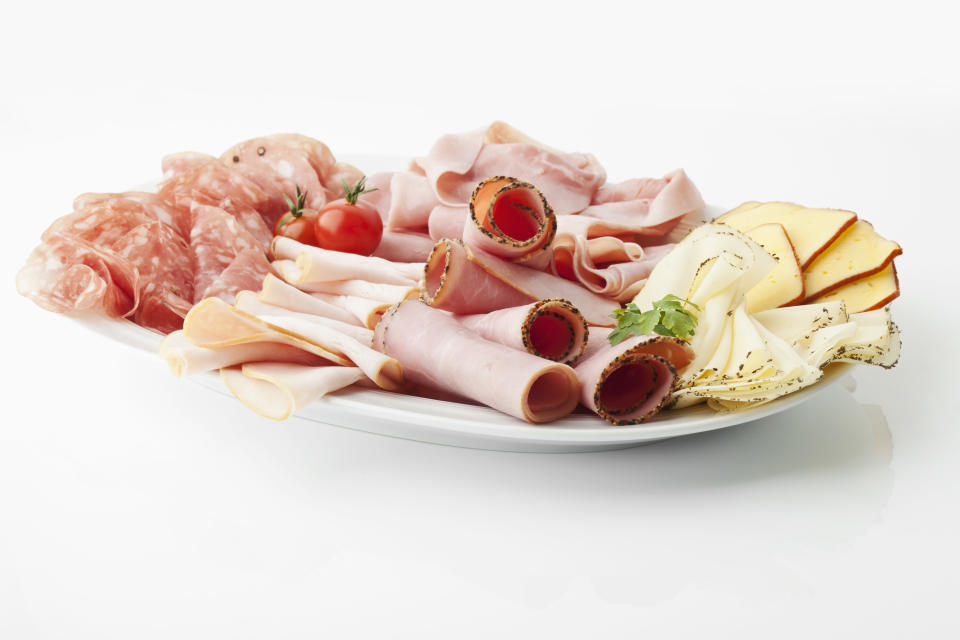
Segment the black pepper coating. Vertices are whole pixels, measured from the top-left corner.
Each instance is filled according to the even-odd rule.
[[[557,232],[557,220],[552,208],[543,195],[534,185],[508,176],[493,176],[478,183],[471,195],[468,206],[470,218],[478,230],[496,243],[516,248],[522,248],[542,242],[542,246],[537,250],[519,257],[512,261],[520,263],[524,262],[547,251]],[[496,233],[492,232],[484,227],[479,221],[475,207],[475,201],[480,189],[488,183],[502,180],[507,180],[511,182],[498,189],[491,199],[491,207],[501,195],[512,190],[519,188],[532,190],[540,200],[543,213],[535,211],[529,207],[517,205],[527,211],[535,220],[539,227],[538,231],[530,238],[524,241],[518,241],[511,238],[502,232],[497,225],[494,216],[488,216],[487,220]]]

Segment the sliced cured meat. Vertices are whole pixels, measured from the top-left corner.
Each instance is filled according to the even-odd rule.
[[[428,224],[429,235],[435,241],[447,238],[453,239],[461,237],[466,226],[469,222],[469,208],[467,204],[458,206],[438,205],[431,211]]]
[[[157,219],[148,208],[139,202],[121,197],[106,198],[57,219],[47,229],[41,237],[44,242],[54,235],[61,235],[74,237],[101,248],[108,249],[134,228]]]
[[[347,323],[351,323],[359,325],[364,324],[352,313],[348,311],[342,306],[323,301],[316,296],[302,291],[271,274],[264,279],[260,292],[256,295],[261,302],[298,312],[321,316]]]
[[[374,338],[375,347],[398,361],[403,367],[405,379],[408,383],[455,394],[487,405],[508,414],[533,423],[549,422],[566,416],[575,408],[579,395],[579,383],[572,369],[482,338],[458,322],[449,314],[430,308],[416,300],[407,300],[391,308],[377,326]]]
[[[187,172],[200,166],[218,160],[213,156],[208,154],[196,152],[180,152],[164,156],[161,162],[162,174],[165,180]]]
[[[576,305],[590,325],[611,326],[615,323],[609,315],[620,305],[613,300],[593,293],[577,284],[557,276],[503,260],[478,250],[474,250],[457,240],[441,240],[436,246],[425,268],[421,300],[431,306],[461,314],[483,313],[554,297],[561,297]]]
[[[284,277],[289,283],[297,285],[312,283],[356,279],[382,283],[407,285],[416,282],[422,273],[423,263],[398,263],[374,257],[370,257],[324,249],[303,244],[290,238],[276,236],[272,245],[272,255],[279,260],[295,261],[293,266],[288,265]]]
[[[367,189],[377,189],[367,197],[367,201],[378,210],[387,230],[421,229],[426,228],[431,211],[439,202],[429,182],[424,176],[408,172],[373,174],[367,181]]]
[[[91,310],[101,310],[111,317],[125,317],[133,314],[139,303],[139,274],[131,264],[111,251],[99,248],[79,238],[52,234],[32,252],[16,277],[18,292],[34,301],[39,307],[56,312]]]
[[[398,389],[402,383],[402,369],[397,361],[337,331],[316,323],[293,317],[272,316],[270,323],[237,309],[217,298],[208,298],[192,308],[185,319],[183,332],[186,339],[194,345],[213,349],[240,344],[267,342],[286,344],[327,359],[336,364],[344,366],[357,366],[378,386],[388,389]]]
[[[559,234],[553,244],[551,269],[554,274],[579,283],[591,291],[623,302],[631,299],[639,292],[655,265],[672,249],[673,245],[662,245],[643,248],[635,243],[623,241],[615,237],[586,238],[569,234]]]
[[[319,282],[299,286],[305,291],[312,293],[320,293],[336,295],[360,297],[392,304],[411,297],[417,297],[421,291],[418,285],[395,285],[378,283],[361,280],[343,280],[330,282]],[[273,265],[282,265],[285,261],[275,261]],[[279,272],[283,275],[282,267]]]
[[[535,267],[546,266],[549,262],[548,248],[556,233],[557,227],[556,217],[547,201],[539,190],[531,184],[507,176],[495,176],[481,181],[472,192],[469,204],[469,216],[462,234],[463,240],[473,247],[505,259]]]
[[[156,193],[148,192],[133,191],[120,193],[85,193],[74,198],[73,209],[77,211],[96,205],[100,205],[116,200],[132,201],[141,204],[144,211],[151,215],[153,219],[172,226],[176,226],[176,213],[172,203],[166,201]]]
[[[258,248],[242,250],[231,262],[210,284],[202,293],[202,298],[211,297],[217,297],[232,303],[238,291],[259,289],[266,277],[270,272],[270,264],[262,251]]]
[[[692,212],[702,210],[705,204],[697,188],[681,168],[659,179],[649,178],[627,180],[621,183],[603,186],[597,191],[590,206],[583,210],[581,214],[612,223],[627,225],[642,225],[645,235],[663,235],[669,232],[682,217]]]
[[[215,370],[239,364],[265,361],[274,362],[286,362],[317,366],[331,363],[327,359],[296,347],[280,343],[262,342],[251,342],[219,347],[215,349],[196,346],[186,339],[182,330],[177,330],[167,335],[160,344],[159,355],[166,362],[175,377],[181,377]]]
[[[178,201],[181,206],[185,206],[190,212],[190,225],[192,229],[193,219],[193,212],[196,207],[204,205],[218,207],[235,217],[240,225],[255,238],[257,239],[264,252],[268,251],[273,237],[272,229],[268,228],[262,217],[257,210],[246,204],[234,200],[228,197],[220,200],[213,198],[208,195],[196,190],[192,190],[187,194],[180,196]]]
[[[345,322],[324,316],[287,309],[283,307],[262,302],[254,292],[248,290],[237,293],[234,305],[237,309],[256,316],[269,322],[269,317],[284,316],[298,318],[327,326],[355,339],[363,344],[369,345],[372,341],[372,331],[353,322]]]
[[[444,239],[438,242],[426,264],[423,283],[423,291],[420,299],[429,306],[459,314],[475,314],[529,304],[537,298],[520,290],[510,283],[490,273],[472,259],[472,252],[459,240]]]
[[[198,301],[206,295],[208,289],[239,255],[246,251],[255,250],[262,253],[259,242],[251,234],[241,227],[235,218],[218,207],[199,205],[194,210],[194,223],[190,233],[190,244],[196,257],[196,270],[194,280],[194,300]]]
[[[633,337],[613,347],[608,344],[580,362],[575,370],[582,384],[581,403],[607,421],[615,425],[638,424],[657,414],[668,402],[679,370],[686,366],[693,359],[693,352],[682,340],[660,336]]]
[[[192,305],[194,268],[193,253],[190,247],[171,226],[158,222],[150,222],[134,228],[114,245],[113,250],[138,270],[139,275],[140,293],[140,304],[134,315],[134,322],[165,334],[181,328],[183,318]]]
[[[428,234],[413,232],[402,232],[385,230],[382,234],[381,241],[372,255],[393,262],[420,263],[425,262],[434,246],[434,241]]]
[[[488,128],[461,134],[444,135],[438,140],[426,157],[415,159],[414,164],[430,181],[441,203],[451,205],[466,204],[475,184],[492,175],[509,175],[537,185],[559,216],[584,210],[591,203],[593,196],[606,179],[605,171],[591,154],[564,153],[537,142],[503,123],[495,123]]]
[[[349,313],[361,324],[369,329],[375,328],[386,311],[392,306],[392,302],[385,302],[356,296],[320,293],[313,293],[312,296],[325,303],[337,306]]]
[[[483,338],[547,359],[572,365],[582,354],[586,346],[589,333],[586,321],[577,309],[568,301],[560,299],[547,299],[528,305],[495,311],[485,314],[460,316],[456,319],[463,325]]]
[[[331,392],[344,388],[364,378],[364,373],[358,367],[324,366],[310,366],[288,363],[276,363],[266,362],[245,364],[240,366],[221,369],[221,378],[225,385],[240,402],[261,416],[275,420],[285,420],[299,410]]]
[[[197,165],[182,173],[176,175],[161,184],[157,195],[175,206],[180,211],[175,224],[185,237],[189,237],[194,221],[191,213],[197,204],[216,206],[247,207],[263,213],[270,200],[269,196],[253,182],[242,175],[214,159]],[[203,194],[207,199],[200,199],[197,194]],[[272,229],[269,220],[264,221]]]
[[[361,176],[356,169],[348,165],[336,163],[334,156],[322,142],[297,134],[277,134],[269,136],[254,138],[237,144],[223,153],[220,160],[259,186],[268,197],[268,202],[258,209],[271,229],[282,215],[289,210],[283,195],[293,198],[298,188],[306,194],[306,208],[318,210],[328,202],[343,195],[342,179],[354,184]]]

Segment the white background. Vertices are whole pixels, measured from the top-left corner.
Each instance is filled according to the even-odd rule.
[[[167,2],[150,4],[89,2],[19,4],[0,10],[0,178],[8,251],[3,253],[3,415],[0,428],[0,638],[158,638],[825,637],[958,637],[960,441],[956,371],[960,83],[957,21],[936,3],[590,3],[528,5],[520,2],[416,3]],[[85,331],[15,295],[12,278],[43,230],[82,191],[118,191],[157,177],[162,154],[188,149],[215,153],[246,137],[280,131],[299,131],[325,140],[336,153],[420,154],[442,133],[476,128],[499,117],[556,147],[594,152],[614,178],[657,175],[682,165],[711,203],[731,206],[748,199],[782,199],[855,210],[904,247],[898,266],[904,291],[893,311],[903,330],[904,357],[893,372],[858,369],[856,392],[834,387],[798,409],[749,425],[630,450],[599,454],[535,455],[466,450],[392,439],[293,419],[280,425],[256,417],[232,400],[170,375],[161,361]]]

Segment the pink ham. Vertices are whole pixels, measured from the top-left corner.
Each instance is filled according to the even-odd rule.
[[[589,333],[586,321],[577,309],[568,301],[560,299],[547,299],[528,305],[499,310],[484,314],[458,316],[457,320],[464,326],[484,338],[536,356],[571,365],[580,357],[586,346]]]
[[[434,246],[434,241],[428,234],[413,232],[392,231],[384,229],[380,243],[372,255],[393,262],[420,263],[425,262]]]
[[[436,389],[480,402],[508,414],[533,423],[549,422],[566,416],[575,408],[579,395],[579,383],[572,369],[479,337],[448,314],[428,307],[417,301],[409,300],[392,307],[376,327],[373,346],[401,363],[406,383],[429,389]]]
[[[507,176],[495,176],[481,181],[472,192],[469,203],[469,215],[462,233],[462,238],[466,244],[499,257],[538,268],[548,265],[550,257],[547,250],[555,235],[557,227],[556,216],[541,192],[531,184]]]
[[[193,254],[189,246],[172,227],[159,222],[150,222],[134,228],[113,246],[114,251],[136,268],[139,274],[140,294],[140,304],[132,318],[139,324],[165,334],[181,328],[183,318],[192,306],[193,296],[193,275],[194,271]]]
[[[182,330],[178,330],[167,335],[160,344],[159,355],[166,362],[175,377],[181,377],[214,370],[239,364],[254,362],[287,362],[315,366],[332,364],[327,359],[299,348],[281,343],[263,342],[251,342],[219,347],[215,349],[197,346],[186,339]]]
[[[414,164],[430,181],[441,203],[451,205],[466,204],[475,184],[492,175],[510,175],[538,186],[559,216],[580,211],[588,206],[597,190],[605,182],[606,172],[592,155],[560,152],[535,141],[507,125],[497,122],[487,128],[463,134],[451,134],[443,136],[436,142],[428,156],[416,159]]]
[[[431,306],[461,314],[483,313],[553,297],[562,297],[576,306],[591,325],[608,326],[614,324],[610,314],[621,305],[613,300],[593,293],[578,284],[548,273],[506,261],[466,246],[461,241],[448,239],[438,242],[425,268],[421,300]]]
[[[610,297],[622,302],[632,299],[643,286],[654,266],[672,249],[673,245],[650,246],[645,249],[633,242],[625,242],[615,237],[602,237],[590,239],[569,234],[559,234],[553,244],[551,269],[554,274],[579,283],[594,293]]]
[[[668,403],[678,371],[692,361],[694,351],[682,340],[660,336],[633,337],[611,348],[604,335],[602,344],[597,344],[575,369],[582,385],[581,403],[607,421],[616,425],[637,424],[654,416]]]
[[[466,225],[469,221],[469,209],[467,204],[458,206],[438,205],[431,211],[428,226],[429,235],[435,242],[445,238],[460,238]]]
[[[353,279],[390,284],[408,285],[416,282],[422,274],[423,264],[394,262],[375,257],[364,256],[325,249],[300,243],[290,238],[276,236],[272,244],[271,253],[278,260],[292,262],[283,271],[285,279],[292,284],[297,285]]]
[[[439,202],[428,181],[424,176],[408,172],[373,174],[367,181],[367,188],[378,190],[365,196],[366,201],[378,210],[387,230],[416,229],[426,228],[431,211]]]
[[[217,279],[243,252],[253,250],[262,253],[259,241],[239,225],[235,218],[218,207],[202,205],[194,209],[194,223],[190,235],[190,244],[196,257],[196,270],[194,278],[194,302],[207,296],[207,290]],[[248,285],[240,288],[250,288]]]
[[[260,302],[284,308],[293,311],[317,315],[344,322],[358,325],[363,324],[355,316],[341,306],[326,302],[287,283],[273,275],[267,275],[257,296]]]
[[[81,239],[53,233],[29,255],[26,263],[16,275],[17,291],[45,309],[59,313],[86,310],[101,311],[112,317],[125,317],[133,314],[139,303],[139,272],[129,262],[109,250],[100,248]]]
[[[221,369],[221,378],[228,389],[240,402],[261,416],[275,420],[285,420],[299,410],[329,393],[345,388],[363,379],[365,374],[357,367],[325,366],[310,366],[292,363],[272,362],[246,363],[238,366]]]
[[[620,225],[640,226],[641,230],[635,233],[648,236],[662,236],[669,232],[683,216],[702,209],[705,205],[700,192],[681,168],[658,179],[649,178],[628,180],[618,184],[606,185],[597,191],[590,206],[581,211],[582,215]]]

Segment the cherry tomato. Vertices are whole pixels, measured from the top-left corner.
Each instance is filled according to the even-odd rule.
[[[317,246],[317,240],[314,232],[316,216],[312,216],[300,215],[298,218],[291,213],[287,213],[279,219],[273,231],[274,235],[278,235],[288,237],[302,243]]]
[[[327,249],[369,256],[375,251],[381,240],[383,228],[382,221],[376,209],[363,202],[349,203],[344,198],[327,204],[317,215],[314,230],[314,234],[317,246]]]

